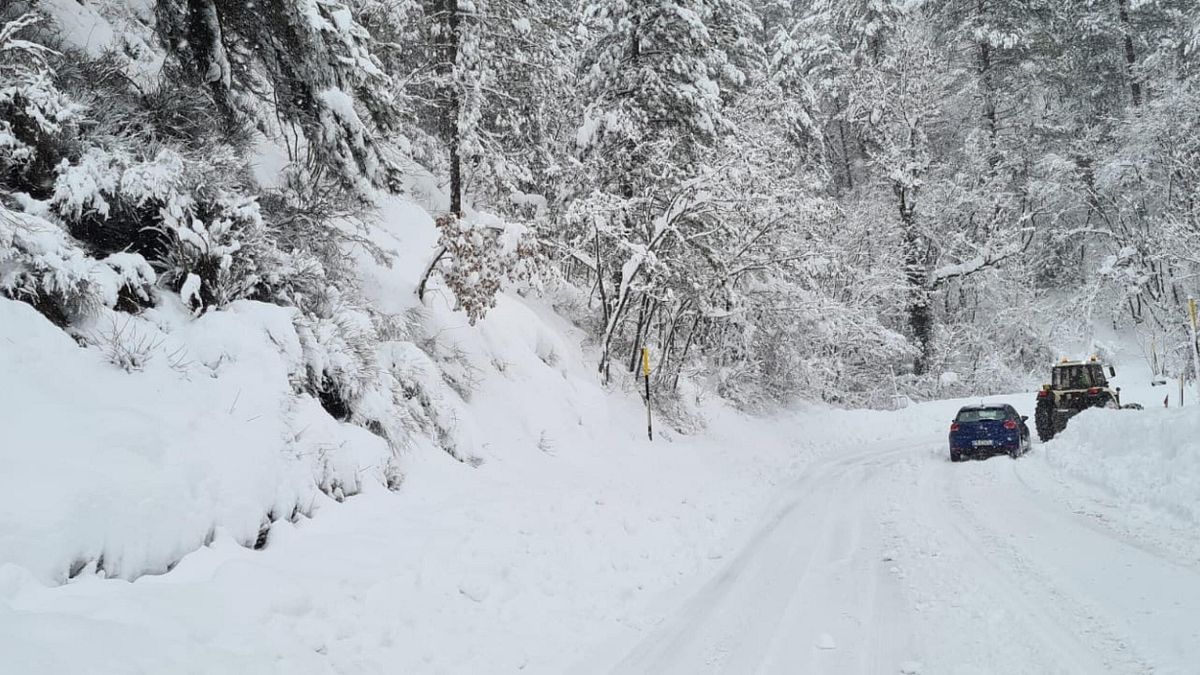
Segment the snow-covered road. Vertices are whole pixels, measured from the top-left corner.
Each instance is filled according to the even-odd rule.
[[[172,572],[129,582],[85,574],[63,586],[45,586],[16,565],[0,565],[0,671],[30,674],[77,672],[103,674],[552,673],[907,673],[944,674],[1200,672],[1200,544],[1185,508],[1175,515],[1137,506],[1124,496],[1134,485],[1151,485],[1162,474],[1145,458],[1136,477],[1115,491],[1080,482],[1071,470],[1083,452],[1073,441],[1038,445],[1025,457],[950,464],[942,436],[959,402],[943,400],[896,412],[812,410],[772,419],[727,418],[708,437],[677,437],[651,445],[633,435],[619,443],[582,437],[546,450],[516,446],[478,471],[436,455],[412,458],[410,479],[397,494],[375,488],[342,504],[323,502],[313,519],[275,525],[264,551],[247,551],[226,535],[184,558]],[[1097,417],[1088,424],[1113,431],[1178,419],[1148,410],[1139,417]],[[1186,475],[1150,502],[1167,503],[1192,480]],[[1021,407],[1030,396],[1002,398]]]
[[[664,612],[664,621],[642,639],[614,669],[620,673],[1196,673],[1200,667],[1200,564],[1193,534],[1135,528],[1118,509],[1052,477],[1038,452],[1016,461],[1001,456],[984,462],[950,463],[939,445],[886,443],[818,461],[786,490],[785,497],[745,547],[726,567],[682,604]]]

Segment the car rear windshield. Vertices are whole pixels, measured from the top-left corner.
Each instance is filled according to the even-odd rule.
[[[956,419],[957,422],[997,421],[1006,419],[1008,415],[1006,410],[999,408],[985,408],[981,409],[976,409],[960,410]]]

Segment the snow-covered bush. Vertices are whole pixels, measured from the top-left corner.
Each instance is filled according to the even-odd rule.
[[[461,413],[459,396],[443,376],[440,365],[416,344],[411,342],[394,341],[381,344],[378,351],[380,362],[387,370],[393,382],[393,405],[407,424],[406,434],[422,433],[434,439],[440,448],[460,461],[469,461],[468,444],[462,437],[459,417]]]
[[[454,379],[414,339],[421,332],[409,322],[374,317],[363,309],[354,307],[334,292],[325,316],[296,314],[294,322],[302,349],[303,375],[294,385],[317,398],[328,413],[336,418],[356,424],[385,439],[395,451],[412,447],[419,437],[429,438],[451,456],[466,462],[468,444],[462,437],[459,427],[460,404],[465,393],[460,393],[462,379]],[[458,373],[451,358],[449,373]]]
[[[356,405],[379,380],[379,372],[374,351],[378,338],[370,316],[364,311],[339,302],[333,306],[328,316],[297,315],[295,323],[302,347],[307,381],[304,387],[318,397],[327,411],[336,418],[348,421],[353,417]]]
[[[141,254],[122,252],[108,255],[100,262],[115,273],[102,277],[107,285],[104,291],[107,306],[128,312],[135,312],[141,307],[153,304],[152,294],[158,280],[158,276],[149,262]]]
[[[43,218],[10,210],[0,200],[0,290],[5,296],[30,303],[50,319],[61,326],[88,315],[104,304],[116,304],[115,294],[107,298],[105,291],[117,290],[110,282],[117,273],[110,267],[105,267],[90,257],[60,228]]]
[[[40,22],[36,14],[26,14],[0,25],[0,172],[25,184],[36,180],[37,168],[45,152],[40,152],[77,119],[81,107],[68,98],[53,81],[53,72],[47,60],[56,54],[43,44],[20,38],[20,34]]]
[[[159,231],[163,239],[164,250],[160,261],[163,279],[170,287],[178,289],[184,303],[200,308],[224,305],[235,300],[258,295],[260,286],[265,280],[261,271],[272,263],[271,249],[257,202],[252,198],[233,195],[222,195],[204,210],[191,213],[169,207],[164,212],[163,223]]]

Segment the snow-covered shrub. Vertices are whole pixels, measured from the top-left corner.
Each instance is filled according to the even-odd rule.
[[[870,313],[817,294],[780,286],[750,296],[744,318],[727,319],[711,339],[719,345],[710,345],[717,393],[745,408],[762,409],[797,399],[813,399],[841,405],[883,406],[893,397],[894,383],[884,374],[912,351],[904,337],[885,327]],[[772,309],[782,300],[793,309],[782,315]]]
[[[374,351],[378,336],[370,316],[365,311],[338,301],[331,308],[327,316],[296,314],[295,325],[302,346],[306,380],[302,387],[318,397],[325,409],[336,418],[349,421],[353,418],[356,406],[378,382],[380,373]]]
[[[282,174],[283,187],[262,193],[260,200],[264,219],[269,225],[271,237],[284,258],[267,271],[277,271],[268,282],[275,296],[272,301],[294,305],[307,312],[319,312],[319,305],[327,302],[326,290],[330,285],[349,290],[356,282],[356,273],[352,265],[353,257],[345,255],[348,246],[360,248],[382,262],[388,254],[363,234],[365,228],[363,204],[341,189],[337,183],[299,167],[288,167]]]
[[[504,222],[478,215],[462,218],[445,213],[435,221],[440,233],[439,244],[444,252],[440,265],[441,275],[456,297],[457,308],[466,312],[471,325],[481,318],[495,305],[496,295],[508,281],[527,281],[533,277],[540,262],[540,255],[536,239],[528,229],[521,224]]]
[[[459,410],[454,400],[455,392],[443,378],[439,364],[413,342],[385,342],[379,346],[379,359],[394,382],[393,401],[396,409],[403,412],[403,417],[409,426],[406,433],[423,432],[436,440],[440,448],[460,461],[467,461],[466,444],[460,436]]]
[[[256,199],[239,195],[220,195],[214,201],[199,208],[186,209],[173,202],[163,209],[163,222],[158,231],[163,239],[163,251],[160,262],[164,282],[170,287],[179,290],[183,303],[198,308],[221,306],[238,299],[256,296],[264,279],[261,271],[273,262],[269,254],[272,250]]]
[[[436,332],[425,332],[415,334],[413,338],[398,341],[412,341],[436,363],[443,382],[464,401],[469,401],[482,380],[482,372],[472,361],[469,355],[454,341]],[[416,310],[414,321],[418,321],[422,313]]]
[[[113,274],[104,275],[106,305],[127,312],[135,312],[142,307],[153,303],[153,290],[159,278],[150,263],[140,254],[122,252],[109,255],[101,261],[105,266],[112,270]]]
[[[224,305],[241,298],[255,298],[279,302],[296,296],[296,286],[311,287],[310,280],[322,281],[324,272],[320,263],[303,254],[289,254],[277,249],[256,197],[234,189],[209,184],[215,166],[173,147],[160,147],[151,155],[139,156],[118,146],[110,149],[90,148],[75,162],[61,162],[50,201],[58,215],[72,226],[72,230],[99,252],[120,251],[130,248],[150,258],[160,271],[159,280],[171,290],[180,293],[182,301],[197,310]]]
[[[90,340],[100,348],[109,362],[115,366],[127,372],[141,371],[152,360],[155,351],[161,346],[161,340],[143,331],[128,317],[121,319],[111,315],[107,324],[92,334]]]
[[[326,316],[297,314],[294,321],[302,349],[304,366],[302,378],[295,385],[301,390],[313,394],[329,414],[341,420],[356,424],[385,439],[394,450],[410,447],[417,435],[423,434],[435,440],[444,451],[463,461],[465,444],[460,437],[457,404],[459,398],[437,363],[415,343],[407,339],[383,339],[371,314],[346,302],[335,291]],[[392,320],[382,322],[388,337],[404,338],[413,332],[413,326]]]
[[[60,228],[43,218],[10,210],[0,202],[0,290],[5,296],[27,302],[61,327],[92,313],[103,304],[116,304],[116,294],[106,297],[106,291],[114,291],[113,278],[117,273],[110,267],[102,266],[89,256]]]
[[[26,14],[0,25],[0,173],[28,185],[37,179],[37,169],[46,152],[39,151],[64,132],[64,128],[75,121],[81,107],[69,99],[55,84],[48,59],[56,54],[44,45],[20,38],[20,34],[39,22],[36,14]]]
[[[99,260],[90,257],[80,244],[56,224],[42,217],[8,209],[0,200],[0,292],[9,297],[29,302],[58,325],[66,325],[91,314],[99,307],[114,307],[128,311],[150,304],[157,277],[150,265],[142,256],[132,253],[115,253]]]

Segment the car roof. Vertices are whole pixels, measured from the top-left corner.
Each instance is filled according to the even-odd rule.
[[[978,410],[1005,410],[1011,407],[1007,404],[998,403],[994,404],[974,404],[961,407],[958,412]]]

